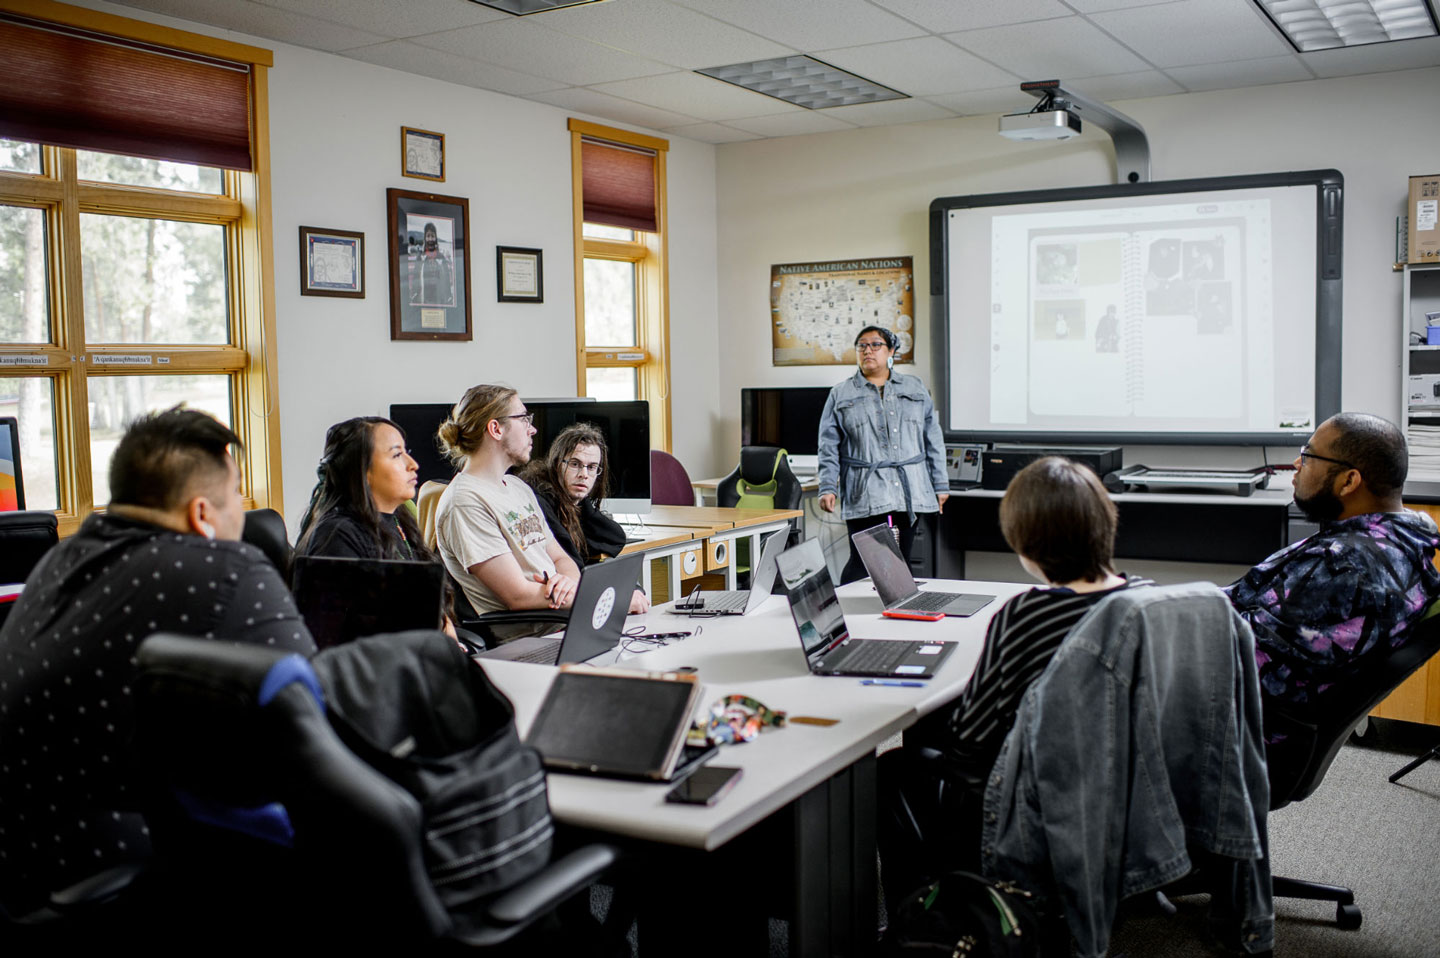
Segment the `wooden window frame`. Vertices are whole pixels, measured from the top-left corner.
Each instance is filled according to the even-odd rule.
[[[44,355],[46,363],[0,367],[0,377],[50,379],[52,388],[59,526],[62,536],[73,533],[87,515],[103,505],[94,503],[88,417],[88,377],[108,375],[224,374],[230,376],[231,425],[245,446],[238,458],[245,509],[269,507],[283,512],[268,134],[268,69],[274,62],[270,51],[45,0],[0,0],[1,9],[159,45],[251,64],[254,173],[223,171],[223,196],[78,180],[76,151],[43,145],[41,174],[0,171],[0,203],[41,209],[46,217],[49,344],[0,343],[0,354]],[[230,343],[223,345],[115,344],[94,347],[86,343],[80,240],[81,212],[184,220],[224,225]],[[110,366],[98,372],[88,357],[108,353],[144,353],[167,362],[146,367]]]
[[[666,208],[666,159],[669,141],[573,119],[568,121],[572,144],[572,177],[576,322],[576,351],[577,395],[586,396],[588,368],[635,368],[638,398],[650,402],[651,447],[670,451],[672,437],[669,357],[667,213]],[[586,137],[652,150],[655,156],[656,208],[656,233],[636,231],[631,241],[589,238],[584,233],[581,142]],[[586,342],[584,292],[584,263],[587,257],[632,262],[636,268],[636,343],[589,347]]]

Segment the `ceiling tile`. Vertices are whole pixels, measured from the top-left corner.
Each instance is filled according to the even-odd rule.
[[[799,112],[735,120],[726,124],[767,137],[802,135],[854,129],[853,125],[826,116],[820,111],[803,111]]]
[[[714,121],[746,117],[762,116],[804,109],[773,97],[748,90],[733,84],[692,72],[681,72],[601,84],[590,85],[592,89],[659,108]]]
[[[915,98],[903,99],[830,108],[823,111],[824,115],[865,127],[928,121],[953,118],[956,114],[927,100]]]
[[[1133,73],[1109,75],[1075,79],[1072,84],[1076,90],[1093,99],[1103,101],[1172,95],[1185,92],[1184,88],[1159,71],[1148,70]],[[1066,86],[1070,85],[1072,81],[1066,79]]]
[[[1090,20],[1160,68],[1278,56],[1287,53],[1290,48],[1248,0],[1186,0],[1166,5],[1096,13],[1090,16]]]
[[[853,45],[858,42],[876,42],[922,36],[926,31],[862,0],[682,0],[673,0],[679,4],[803,51]]]
[[[523,74],[440,51],[418,46],[408,41],[397,40],[347,51],[346,56],[367,62],[458,84],[519,96],[525,96],[564,87],[559,81]]]
[[[926,99],[961,116],[971,116],[991,114],[1009,114],[1029,111],[1035,104],[1035,98],[1021,91],[1018,82],[1013,85],[1003,87],[964,93],[936,95]]]
[[[452,0],[406,0],[402,4],[389,0],[259,0],[265,4],[315,18],[343,24],[391,38],[402,38],[460,28],[490,21],[513,19],[507,13],[473,3],[457,3]]]
[[[573,88],[534,95],[530,99],[560,107],[566,110],[590,114],[614,121],[657,130],[694,123],[698,118],[655,108],[584,88]]]
[[[1376,72],[1385,72],[1440,65],[1440,38],[1432,37],[1341,49],[1319,51],[1299,55],[1303,62],[1319,77],[1335,77]],[[1433,118],[1439,110],[1434,107],[1433,89],[1428,92],[1428,105],[1424,107]]]
[[[1167,68],[1166,73],[1190,91],[1208,91],[1307,80],[1314,77],[1295,55],[1252,60]]]
[[[1117,9],[1124,9],[1142,6],[1151,6],[1177,2],[1177,0],[1065,0],[1066,4],[1077,12],[1084,14]]]
[[[1018,78],[936,37],[925,37],[848,48],[820,51],[814,54],[816,58],[911,96],[945,93],[999,86]]]
[[[947,34],[947,39],[1026,80],[1064,79],[1071,76],[1095,75],[1098,70],[1131,72],[1147,69],[1152,66],[1078,16],[1060,19]]]
[[[933,32],[940,33],[1068,16],[1074,12],[1057,0],[968,0],[961,2],[954,0],[874,0],[877,4],[903,16]]]
[[[511,17],[503,22],[491,23],[414,38],[412,42],[513,70],[553,78],[565,84],[580,86],[672,71],[672,67],[563,33],[559,33],[525,19]]]
[[[749,133],[716,123],[704,123],[664,128],[665,134],[716,144],[753,140],[762,138],[757,134]]]
[[[332,52],[381,41],[388,38],[348,26],[304,16],[248,0],[128,0],[124,5],[310,48]]]
[[[688,69],[715,66],[788,55],[795,50],[664,0],[613,0],[611,2],[572,7],[530,15],[540,25]]]

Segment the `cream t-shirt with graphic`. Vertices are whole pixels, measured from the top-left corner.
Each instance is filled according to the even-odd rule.
[[[448,572],[460,585],[477,612],[483,613],[507,608],[496,595],[468,571],[472,566],[508,552],[514,555],[527,579],[536,573],[554,575],[557,569],[549,554],[549,546],[554,540],[533,491],[517,477],[508,474],[498,482],[462,473],[455,476],[441,496],[435,518],[438,549]]]

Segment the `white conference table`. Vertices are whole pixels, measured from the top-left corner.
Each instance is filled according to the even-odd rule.
[[[666,804],[667,784],[642,784],[569,774],[549,775],[549,800],[557,822],[664,847],[715,853],[779,812],[793,815],[791,848],[779,849],[792,896],[791,950],[794,955],[859,954],[873,947],[875,926],[874,761],[876,746],[960,693],[973,670],[990,617],[1005,599],[1029,587],[1024,584],[931,580],[926,588],[996,595],[996,600],[972,617],[929,622],[882,618],[879,600],[869,583],[853,583],[839,590],[849,629],[857,638],[946,639],[958,643],[935,677],[922,688],[862,686],[858,677],[815,677],[808,672],[785,597],[773,595],[751,615],[696,619],[669,613],[664,605],[626,622],[648,633],[699,629],[701,633],[642,654],[612,653],[591,664],[662,672],[692,665],[704,687],[702,711],[722,696],[741,692],[789,715],[839,719],[831,728],[800,724],[766,729],[755,742],[722,747],[713,764],[741,766],[745,773],[734,789],[713,807]],[[513,701],[521,736],[527,732],[557,669],[519,663],[485,661],[486,672]]]

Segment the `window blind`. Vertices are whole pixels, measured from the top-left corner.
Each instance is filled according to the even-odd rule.
[[[583,219],[588,223],[651,232],[657,232],[655,151],[597,140],[586,137],[581,142]]]
[[[0,16],[0,136],[57,146],[110,152],[247,171],[253,171],[250,138],[251,65],[179,51],[157,45],[8,13]]]

